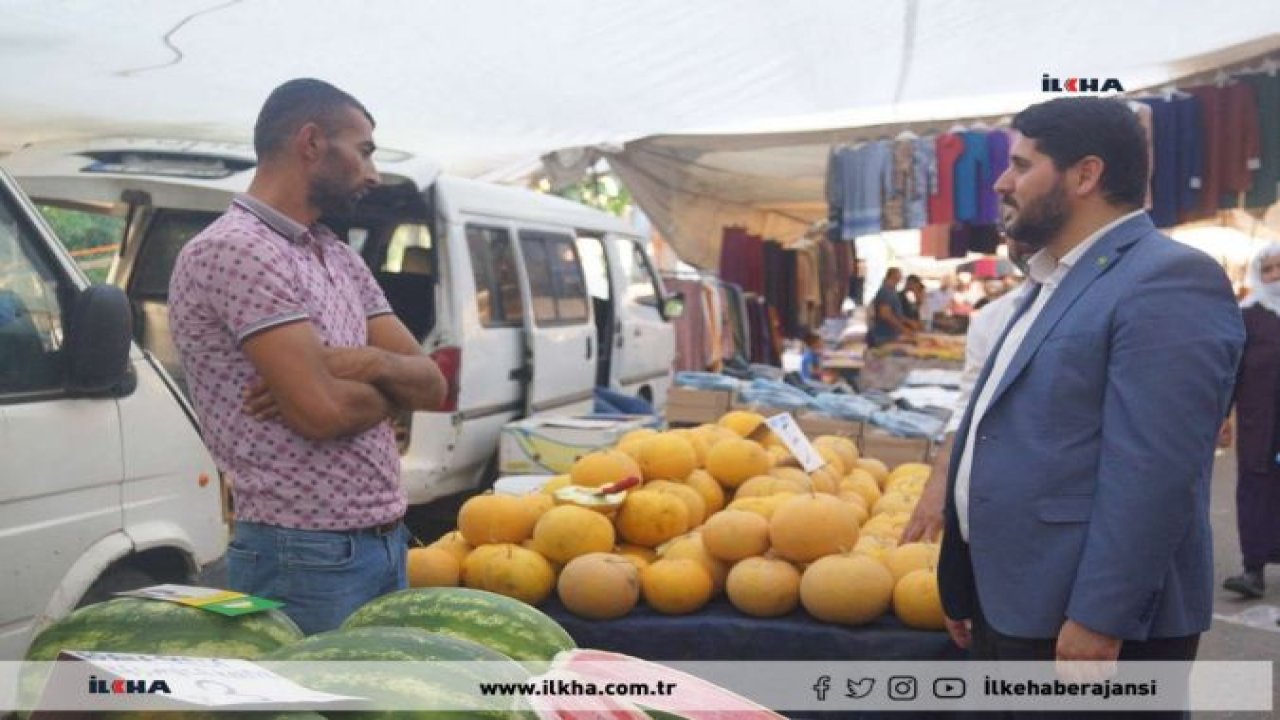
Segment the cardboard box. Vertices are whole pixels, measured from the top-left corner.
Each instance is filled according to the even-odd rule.
[[[733,394],[727,390],[701,390],[679,387],[672,387],[667,394],[666,417],[671,425],[698,425],[708,423],[713,423],[730,410]]]
[[[932,442],[927,438],[905,438],[892,435],[883,430],[867,425],[863,430],[860,450],[863,456],[881,460],[891,470],[901,464],[909,462],[928,463],[932,448]]]
[[[811,439],[821,436],[829,435],[849,438],[857,444],[863,432],[863,422],[843,420],[827,416],[802,413],[797,418],[797,422],[807,437]]]
[[[635,430],[645,428],[662,429],[662,419],[656,416],[599,415],[578,417],[543,415],[509,423],[502,430],[499,441],[499,474],[566,474],[578,458],[591,452],[615,445],[623,435]]]

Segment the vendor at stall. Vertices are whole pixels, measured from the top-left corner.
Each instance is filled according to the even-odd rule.
[[[869,347],[875,347],[909,337],[920,329],[919,322],[907,318],[897,288],[902,279],[902,271],[898,268],[890,268],[887,273],[880,289],[873,300],[867,340]]]

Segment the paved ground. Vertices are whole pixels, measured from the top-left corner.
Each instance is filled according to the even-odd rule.
[[[1268,594],[1259,600],[1242,600],[1234,593],[1221,589],[1222,580],[1241,571],[1235,504],[1236,472],[1234,451],[1219,456],[1214,472],[1211,507],[1214,532],[1215,578],[1216,586],[1215,615],[1232,616],[1252,608],[1259,613],[1273,608],[1280,616],[1280,571],[1274,566],[1270,567],[1267,576]],[[1280,660],[1280,627],[1271,622],[1265,629],[1217,620],[1202,640],[1198,658],[1209,660]],[[1273,668],[1273,713],[1199,713],[1196,719],[1280,717],[1280,683],[1276,682]]]

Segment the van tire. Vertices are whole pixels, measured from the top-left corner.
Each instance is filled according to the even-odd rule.
[[[78,608],[112,599],[115,593],[133,590],[157,584],[157,580],[146,572],[130,565],[118,564],[110,568],[92,584],[76,606]]]

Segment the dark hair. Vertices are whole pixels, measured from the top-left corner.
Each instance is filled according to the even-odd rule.
[[[1145,132],[1135,114],[1122,100],[1095,97],[1073,97],[1056,99],[1030,106],[1014,116],[1011,127],[1035,142],[1038,151],[1050,157],[1060,173],[1084,157],[1092,155],[1100,158],[1105,164],[1101,184],[1104,199],[1113,204],[1136,207],[1144,204],[1149,178],[1149,160]]]
[[[885,277],[887,278],[895,273],[901,276],[902,272],[901,268],[897,267],[891,267],[886,270]]]
[[[340,130],[340,112],[347,107],[358,109],[369,121],[371,125],[377,125],[369,111],[351,95],[326,82],[311,78],[300,78],[286,82],[273,90],[260,110],[254,129],[254,149],[259,160],[270,157],[279,151],[298,130],[309,122],[315,123],[328,135]]]
[[[804,334],[804,342],[806,345],[810,345],[821,340],[820,335],[812,330],[806,330]]]
[[[911,274],[905,278],[905,284],[909,285],[914,284],[923,284],[922,278],[915,274]]]

